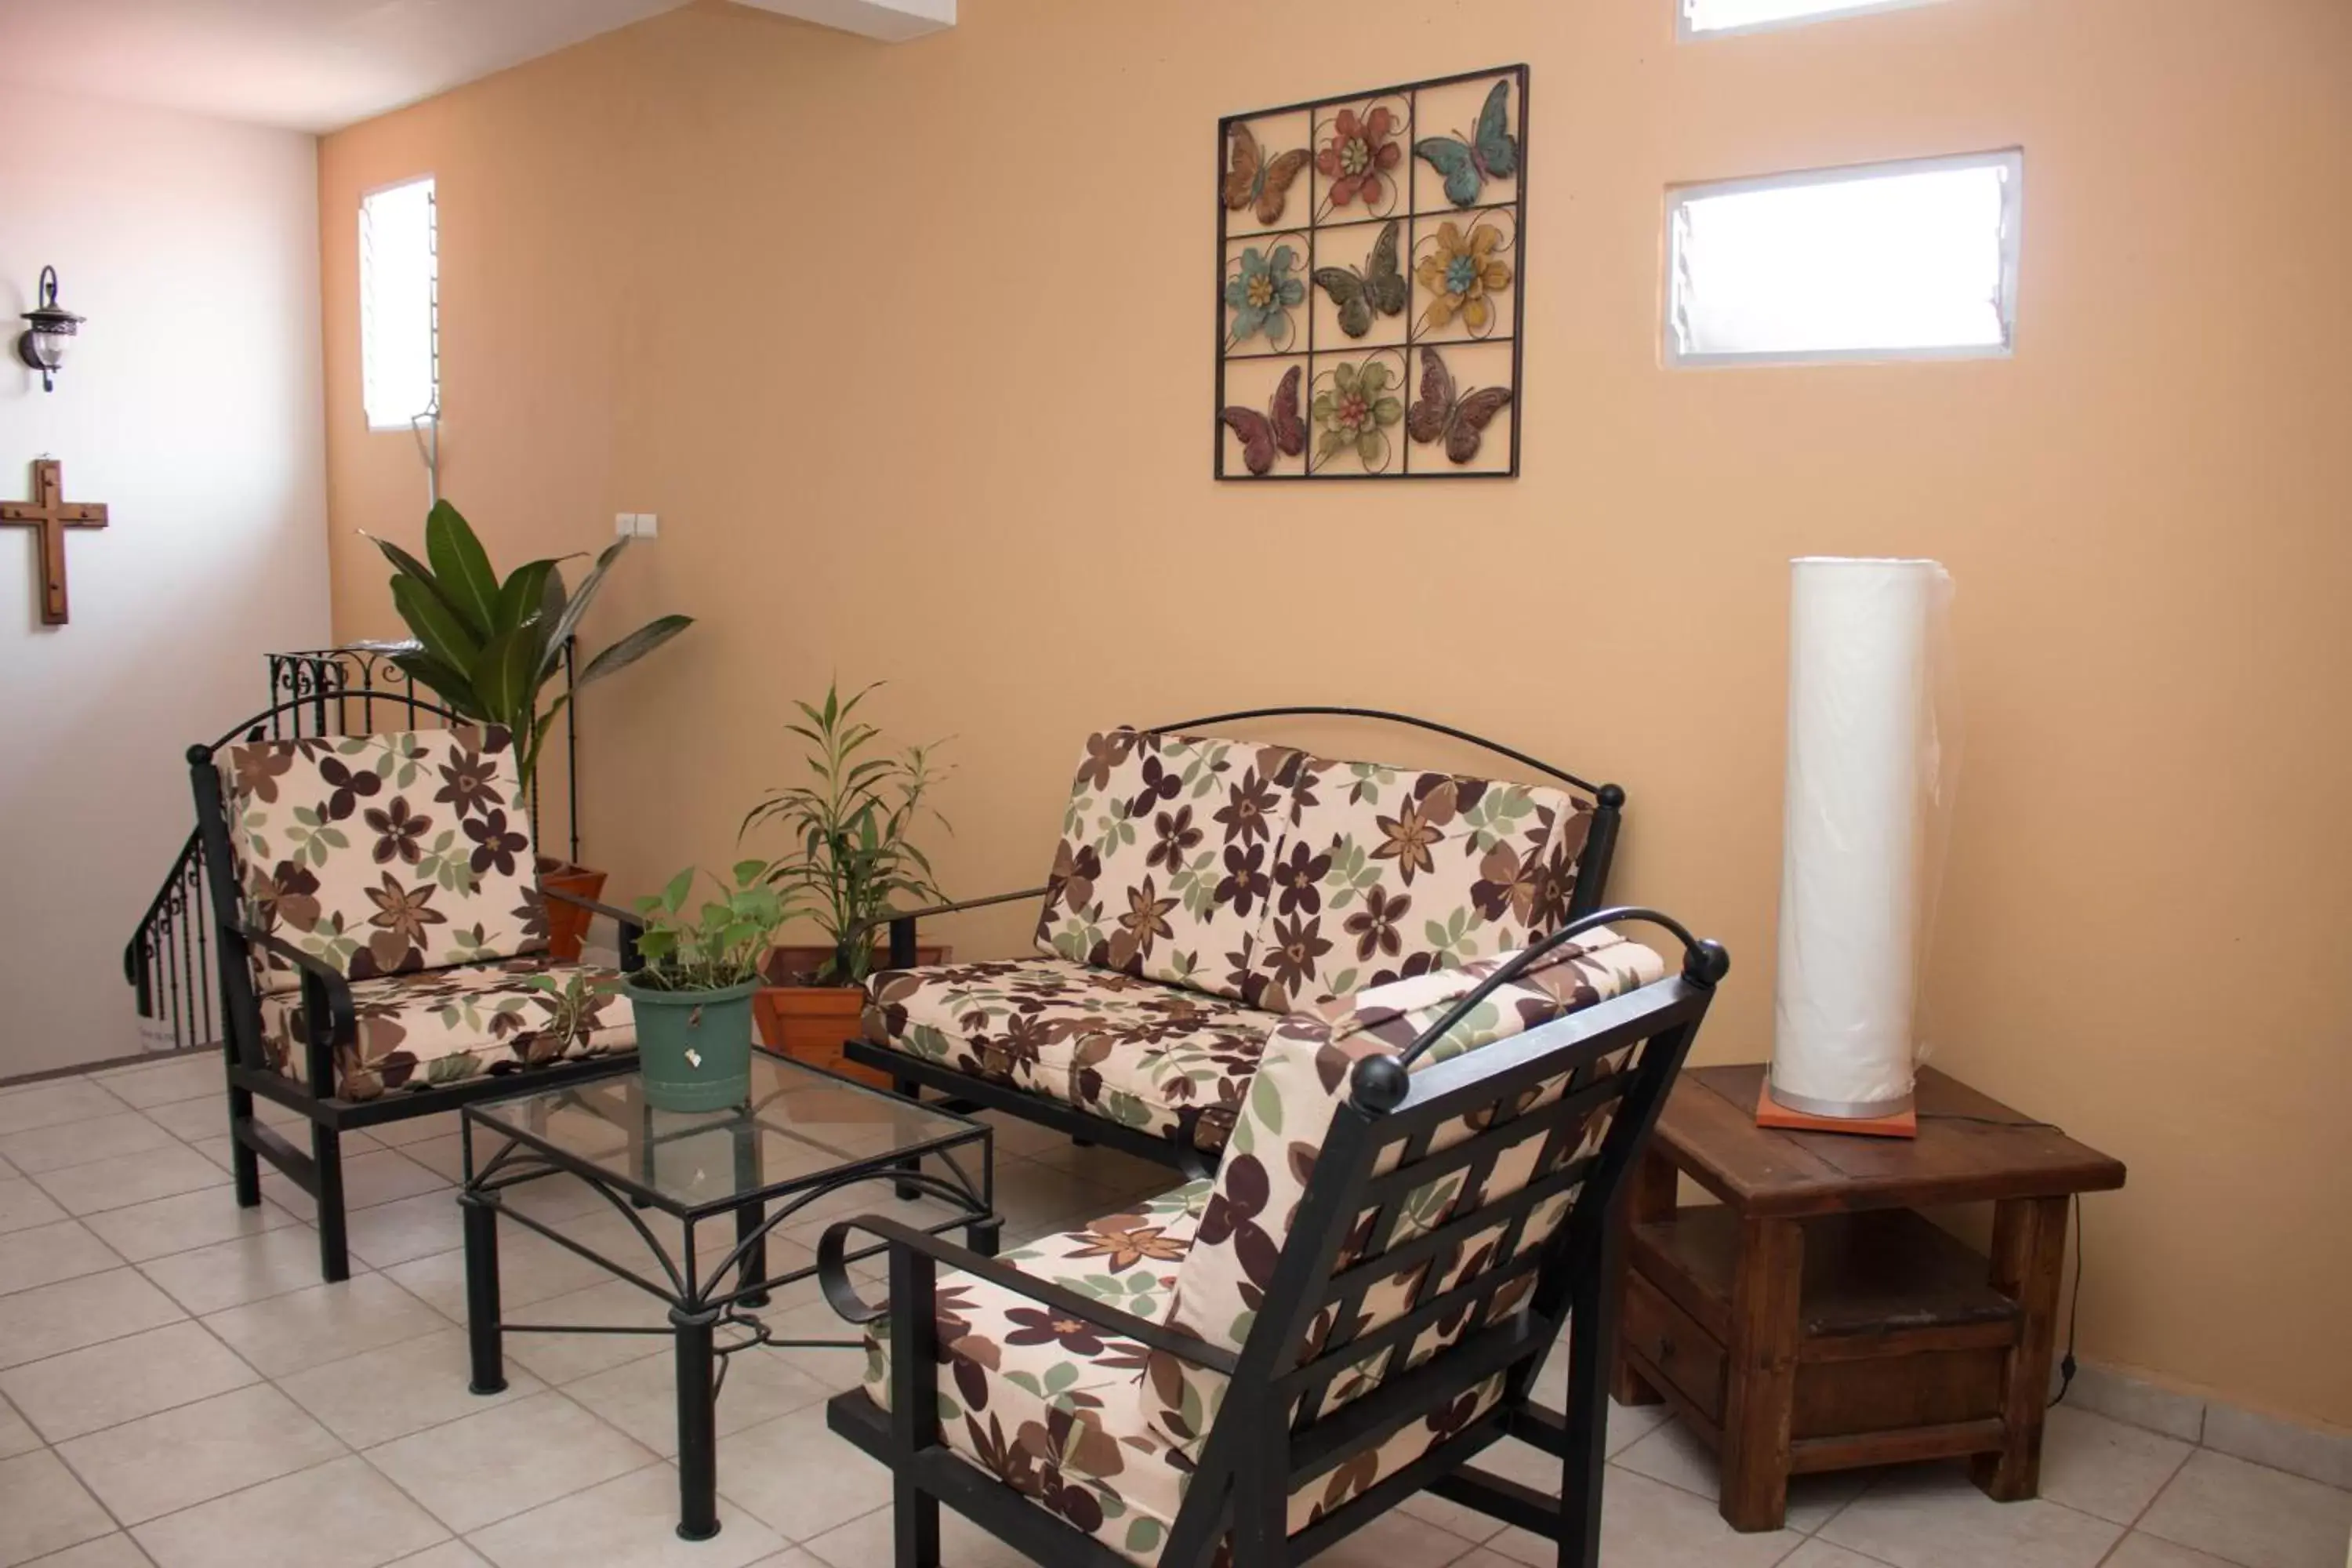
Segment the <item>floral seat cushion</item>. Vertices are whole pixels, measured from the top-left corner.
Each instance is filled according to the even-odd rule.
[[[864,1032],[877,1044],[1076,1106],[1138,1131],[1217,1148],[1228,1131],[1274,1017],[1229,1000],[1059,959],[1025,959],[881,972],[869,979]]]
[[[1164,1447],[1138,1419],[1137,1391],[1146,1360],[1143,1346],[1050,1311],[1028,1297],[951,1270],[938,1277],[936,1301],[942,1370],[938,1384],[942,1436],[962,1458],[1141,1562],[1152,1562],[1158,1543],[1150,1514],[1140,1529],[1152,1552],[1139,1555],[1127,1545],[1137,1527],[1116,1483],[1128,1472],[1164,1464]],[[1002,1260],[1084,1295],[1156,1321],[1165,1312],[1178,1265],[1190,1248],[1210,1186],[1202,1178],[1135,1207],[1004,1254]],[[867,1331],[866,1390],[878,1405],[888,1408],[890,1364],[885,1319]]]
[[[353,981],[525,955],[545,948],[547,928],[514,747],[504,729],[460,725],[446,730],[254,742],[226,747],[218,756],[236,868],[248,921],[322,960]],[[299,990],[299,971],[287,960],[257,949],[253,953],[256,988],[265,994]]]
[[[936,1383],[943,1440],[966,1460],[1140,1565],[1157,1563],[1190,1481],[1192,1467],[1178,1448],[1145,1421],[1138,1400],[1148,1356],[1143,1347],[1075,1319],[1060,1317],[1019,1293],[948,1270],[936,1282],[942,1373]],[[1212,1185],[1202,1178],[1122,1214],[1109,1215],[1003,1256],[1023,1271],[1154,1321],[1163,1320],[1179,1268],[1193,1243]],[[1296,1531],[1361,1490],[1360,1460],[1305,1486],[1290,1500],[1290,1527]],[[866,1333],[866,1394],[887,1410],[890,1365],[886,1326],[877,1323]],[[1420,1425],[1385,1444],[1371,1474],[1388,1474],[1423,1451],[1441,1434]],[[1448,1432],[1483,1411],[1500,1394],[1500,1379],[1474,1392],[1443,1422]]]
[[[416,972],[352,983],[357,1038],[337,1057],[335,1095],[355,1101],[559,1061],[633,1049],[636,1041],[631,1005],[615,970],[555,962],[542,954],[467,968]],[[278,1070],[308,1080],[307,1025],[300,991],[278,991],[261,996],[264,1047]]]

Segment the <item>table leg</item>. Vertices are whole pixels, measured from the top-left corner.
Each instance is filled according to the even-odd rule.
[[[1722,1431],[1720,1513],[1737,1531],[1756,1531],[1780,1529],[1785,1522],[1804,1247],[1801,1225],[1795,1220],[1748,1218],[1742,1224],[1735,1277],[1727,1369],[1727,1404]]]
[[[470,1392],[482,1395],[495,1394],[507,1389],[503,1370],[500,1288],[495,1207],[478,1196],[468,1192],[460,1196],[467,1282],[467,1322],[471,1367]]]
[[[1645,1152],[1628,1185],[1620,1223],[1628,1227],[1671,1218],[1675,1214],[1679,1178],[1678,1169],[1653,1144]],[[1662,1403],[1664,1395],[1626,1363],[1622,1331],[1612,1358],[1611,1396],[1616,1403],[1631,1406]],[[1620,1298],[1632,1270],[1630,1261],[1620,1271]],[[1620,1256],[1630,1259],[1630,1247],[1622,1249]],[[1622,1309],[1616,1321],[1625,1321]]]
[[[751,1190],[759,1184],[761,1173],[757,1130],[739,1125],[734,1134],[734,1157],[739,1190]],[[739,1285],[750,1285],[764,1279],[768,1272],[766,1237],[762,1236],[744,1253],[737,1278]],[[737,1242],[741,1245],[759,1234],[765,1218],[763,1204],[754,1203],[740,1207],[735,1214]],[[771,1298],[763,1291],[743,1297],[740,1305],[754,1309],[768,1305]]]
[[[679,1453],[680,1520],[675,1533],[690,1542],[715,1537],[720,1528],[716,1510],[715,1356],[714,1337],[718,1313],[674,1309],[669,1317],[675,1330],[675,1353]]]
[[[1976,1455],[1970,1460],[1971,1479],[1989,1496],[2002,1502],[2031,1498],[2037,1494],[2042,1431],[2063,1268],[2068,1198],[2063,1195],[2007,1200],[1996,1205],[1990,1284],[2019,1303],[2021,1318],[2019,1339],[2009,1353],[2005,1368],[2003,1445],[1999,1452]]]

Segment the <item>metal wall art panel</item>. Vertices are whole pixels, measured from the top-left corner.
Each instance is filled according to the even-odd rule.
[[[1220,125],[1215,476],[1231,479],[1508,478],[1518,474],[1528,68],[1524,63],[1223,118]]]

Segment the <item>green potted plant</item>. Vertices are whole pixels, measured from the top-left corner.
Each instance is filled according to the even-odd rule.
[[[746,815],[738,838],[765,826],[782,829],[791,847],[769,866],[766,878],[783,898],[785,914],[809,918],[824,939],[820,944],[775,946],[767,956],[758,1005],[761,1035],[770,1047],[828,1070],[876,1079],[842,1059],[842,1043],[858,1029],[866,978],[884,955],[877,942],[893,906],[941,900],[929,860],[909,835],[924,817],[948,826],[927,799],[939,779],[926,746],[884,752],[879,729],[856,715],[873,685],[844,697],[830,685],[821,706],[795,702],[804,720],[787,728],[808,744],[806,762],[813,783],[774,788]],[[918,963],[945,962],[944,947],[919,949]]]
[[[690,867],[677,874],[661,892],[635,901],[646,924],[637,944],[645,963],[624,979],[634,1009],[641,1075],[647,1102],[663,1110],[707,1111],[741,1105],[748,1098],[752,1025],[751,998],[759,986],[761,959],[782,915],[783,900],[769,880],[766,863],[749,859],[733,868],[733,883],[690,910],[698,869]]]
[[[420,647],[393,655],[395,664],[463,716],[506,728],[514,738],[526,805],[534,804],[538,767],[556,718],[582,689],[640,659],[693,623],[688,616],[666,615],[626,635],[580,664],[568,689],[548,699],[546,689],[562,665],[564,649],[629,539],[619,539],[601,554],[575,590],[567,591],[560,568],[566,557],[532,560],[500,579],[475,531],[454,506],[443,500],[433,506],[425,523],[425,562],[384,539],[368,535],[395,568],[390,585],[394,606]],[[606,874],[541,854],[539,868],[541,884],[592,900],[602,897]],[[547,909],[550,952],[559,960],[577,960],[589,918],[586,910],[552,902]],[[534,820],[534,843],[544,843]]]

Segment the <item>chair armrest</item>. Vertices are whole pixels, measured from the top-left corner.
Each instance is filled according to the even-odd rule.
[[[1059,1285],[902,1223],[875,1215],[837,1221],[822,1235],[817,1251],[820,1286],[829,1305],[846,1321],[867,1324],[889,1313],[894,1303],[872,1305],[858,1296],[846,1270],[846,1240],[852,1231],[863,1229],[898,1247],[921,1253],[943,1264],[1038,1302],[1055,1310],[1193,1364],[1232,1375],[1238,1366],[1235,1352],[1083,1296]]]
[[[355,1004],[348,977],[320,959],[259,928],[244,924],[237,932],[245,941],[292,963],[301,974],[305,1017],[308,1025],[307,1068],[310,1091],[320,1099],[332,1097],[337,1088],[333,1054],[339,1047],[354,1042],[356,1035]]]
[[[915,962],[916,943],[916,922],[920,919],[989,907],[1014,901],[1043,897],[1048,889],[1039,887],[908,910],[891,910],[866,922],[861,930],[867,931],[885,924],[889,930],[888,962],[892,968],[911,967]]]
[[[1047,889],[1044,885],[1034,888],[997,894],[976,899],[950,902],[911,910],[891,910],[873,923],[890,924],[982,908],[1026,899],[1042,897]]]
[[[542,884],[541,888],[542,898],[562,902],[613,920],[618,928],[620,946],[620,969],[625,973],[635,972],[642,966],[642,959],[637,951],[637,942],[646,929],[643,918],[615,906]]]

